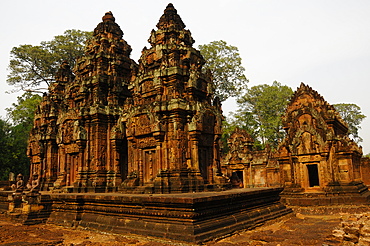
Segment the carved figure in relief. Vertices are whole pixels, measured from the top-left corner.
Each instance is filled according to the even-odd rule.
[[[30,182],[27,186],[30,191],[30,192],[37,193],[39,190],[40,183],[39,179],[39,175],[36,173],[35,172],[32,176],[32,180]]]
[[[17,177],[17,181],[15,185],[14,183],[11,187],[13,191],[18,192],[22,192],[24,189],[24,183],[23,176],[22,174],[18,174]]]
[[[304,132],[301,136],[301,154],[307,154],[312,153],[312,137],[310,133],[308,132]]]
[[[85,129],[81,126],[79,121],[78,120],[73,123],[73,139],[76,140],[82,140],[80,139],[85,140],[87,137],[87,133]]]

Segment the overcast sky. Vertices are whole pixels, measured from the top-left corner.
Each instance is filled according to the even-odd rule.
[[[341,103],[354,103],[361,107],[362,112],[369,117],[363,121],[360,136],[365,140],[362,144],[365,154],[370,153],[370,0],[347,1],[335,0],[278,0],[196,0],[171,0],[195,40],[195,47],[217,40],[225,40],[227,43],[238,47],[246,70],[245,76],[250,80],[249,86],[261,84],[270,84],[275,80],[295,90],[302,81],[321,94],[330,104]],[[124,39],[133,47],[132,58],[137,61],[144,46],[149,46],[147,41],[169,1],[155,0],[137,1],[119,0],[115,1],[89,0],[65,0],[61,1],[47,0],[13,0],[11,1],[0,1],[0,26],[1,34],[0,57],[0,115],[4,117],[6,108],[16,101],[16,95],[4,93],[12,88],[6,85],[6,78],[11,48],[23,44],[37,45],[42,41],[47,41],[69,29],[92,31],[100,21],[105,12],[111,10],[124,33]],[[223,108],[226,113],[235,109],[235,102],[229,101],[224,104]]]

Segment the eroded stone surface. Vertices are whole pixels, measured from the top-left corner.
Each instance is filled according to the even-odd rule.
[[[340,225],[332,231],[332,235],[327,237],[326,242],[330,245],[370,245],[370,215],[367,211],[367,213],[355,214],[348,215],[343,217]]]

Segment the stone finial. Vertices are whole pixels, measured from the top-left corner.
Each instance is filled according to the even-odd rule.
[[[160,18],[159,23],[158,21],[157,28],[160,29],[168,29],[172,27],[173,28],[177,30],[181,30],[185,28],[186,27],[181,18],[177,13],[177,11],[174,7],[172,3],[169,3],[164,11],[164,13]]]
[[[114,37],[118,39],[121,39],[123,35],[123,33],[121,29],[117,23],[116,24],[115,19],[112,13],[113,12],[108,11],[110,12],[106,12],[104,16],[102,18],[103,22],[99,23],[95,29],[94,30],[94,34],[92,35],[97,36],[101,35],[105,36],[109,34],[107,33],[113,34]]]
[[[112,21],[113,21],[114,23],[115,19],[111,11],[107,12],[106,12],[104,16],[102,18],[103,22]]]

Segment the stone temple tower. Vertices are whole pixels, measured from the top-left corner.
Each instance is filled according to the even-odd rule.
[[[157,25],[158,30],[152,30],[149,40],[151,47],[143,49],[137,75],[129,87],[133,97],[131,107],[120,117],[121,128],[124,128],[128,142],[128,177],[122,185],[123,190],[128,191],[141,189],[161,193],[201,191],[208,187],[212,189],[222,187],[219,154],[219,141],[221,134],[221,120],[222,114],[219,100],[213,97],[213,86],[210,75],[202,73],[202,66],[205,62],[199,51],[192,47],[194,41],[189,30],[185,30],[185,25],[172,4],[168,4]]]
[[[36,113],[34,125],[30,136],[28,154],[31,160],[31,172],[39,174],[42,190],[59,190],[67,192],[107,192],[118,191],[132,193],[162,193],[187,192],[224,189],[228,185],[222,177],[220,168],[219,145],[222,115],[220,102],[213,94],[213,85],[210,73],[202,73],[202,66],[205,62],[199,51],[192,47],[194,41],[172,4],[168,4],[157,25],[158,29],[152,31],[149,39],[150,49],[144,48],[138,66],[130,57],[131,48],[122,38],[123,33],[111,12],[106,13],[101,23],[96,27],[92,38],[87,42],[84,55],[77,60],[73,73],[66,62],[62,64],[56,76],[56,80],[50,87]]]
[[[136,65],[129,57],[132,48],[122,39],[123,33],[112,14],[108,11],[103,18],[103,21],[95,29],[92,38],[87,42],[83,56],[77,60],[73,75],[67,63],[63,63],[56,76],[56,81],[50,86],[48,95],[44,95],[43,100],[35,115],[35,122],[30,137],[28,154],[31,159],[31,171],[40,174],[42,189],[62,189],[70,191],[93,191],[97,192],[113,190],[121,184],[121,174],[124,170],[124,158],[119,158],[123,146],[115,140],[113,129],[124,109],[124,102],[129,95],[128,86],[131,79],[131,74]]]

